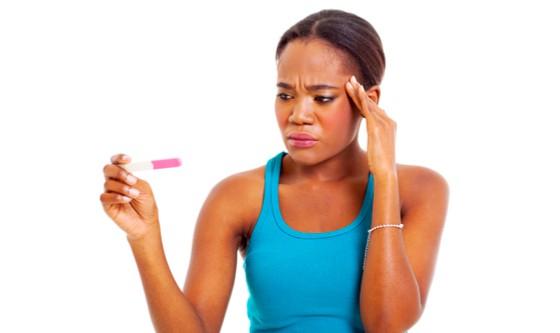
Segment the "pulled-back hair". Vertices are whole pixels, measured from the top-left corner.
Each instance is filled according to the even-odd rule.
[[[319,39],[327,42],[336,49],[343,51],[349,58],[346,64],[349,68],[355,67],[358,71],[356,77],[364,86],[366,90],[373,86],[381,83],[385,68],[385,59],[381,39],[371,24],[364,19],[354,14],[340,10],[330,9],[325,9],[307,16],[288,29],[281,37],[276,50],[276,61],[288,43],[296,39],[307,40]]]

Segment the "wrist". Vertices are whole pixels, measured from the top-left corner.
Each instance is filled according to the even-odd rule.
[[[371,227],[368,231],[368,233],[369,233],[375,230],[384,228],[393,229],[402,229],[404,226],[405,225],[401,223],[397,224],[377,224],[373,223],[372,222]]]
[[[161,231],[157,222],[152,224],[146,224],[146,229],[144,232],[136,234],[127,234],[126,237],[128,242],[132,245],[143,243],[154,243],[154,241],[161,241]]]
[[[396,180],[398,177],[398,173],[396,169],[388,170],[381,170],[383,171],[372,169],[370,167],[370,171],[374,176],[376,180]]]

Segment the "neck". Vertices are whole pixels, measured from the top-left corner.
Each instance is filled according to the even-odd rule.
[[[348,147],[336,154],[314,163],[304,163],[286,154],[282,168],[285,177],[291,179],[291,182],[333,182],[347,180],[351,178],[362,177],[369,171],[367,161],[366,153],[360,147],[356,139]]]

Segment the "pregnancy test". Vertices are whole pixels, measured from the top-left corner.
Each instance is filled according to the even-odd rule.
[[[143,161],[125,164],[120,165],[128,171],[131,172],[136,171],[149,170],[153,170],[165,168],[169,168],[178,167],[182,164],[180,158],[172,158],[168,159],[164,159],[147,161]]]

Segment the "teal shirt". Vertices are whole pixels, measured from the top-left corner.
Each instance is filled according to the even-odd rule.
[[[267,162],[265,172],[265,182],[262,208],[249,241],[243,265],[248,289],[250,295],[247,301],[247,312],[250,323],[250,332],[273,332],[280,333],[303,332],[322,332],[337,333],[364,332],[359,309],[359,297],[365,248],[367,240],[368,230],[371,226],[373,195],[373,175],[369,172],[367,186],[364,190],[362,205],[359,213],[351,223],[334,231],[315,233],[303,232],[293,229],[284,221],[279,207],[278,186],[283,157],[288,153],[282,151]]]

